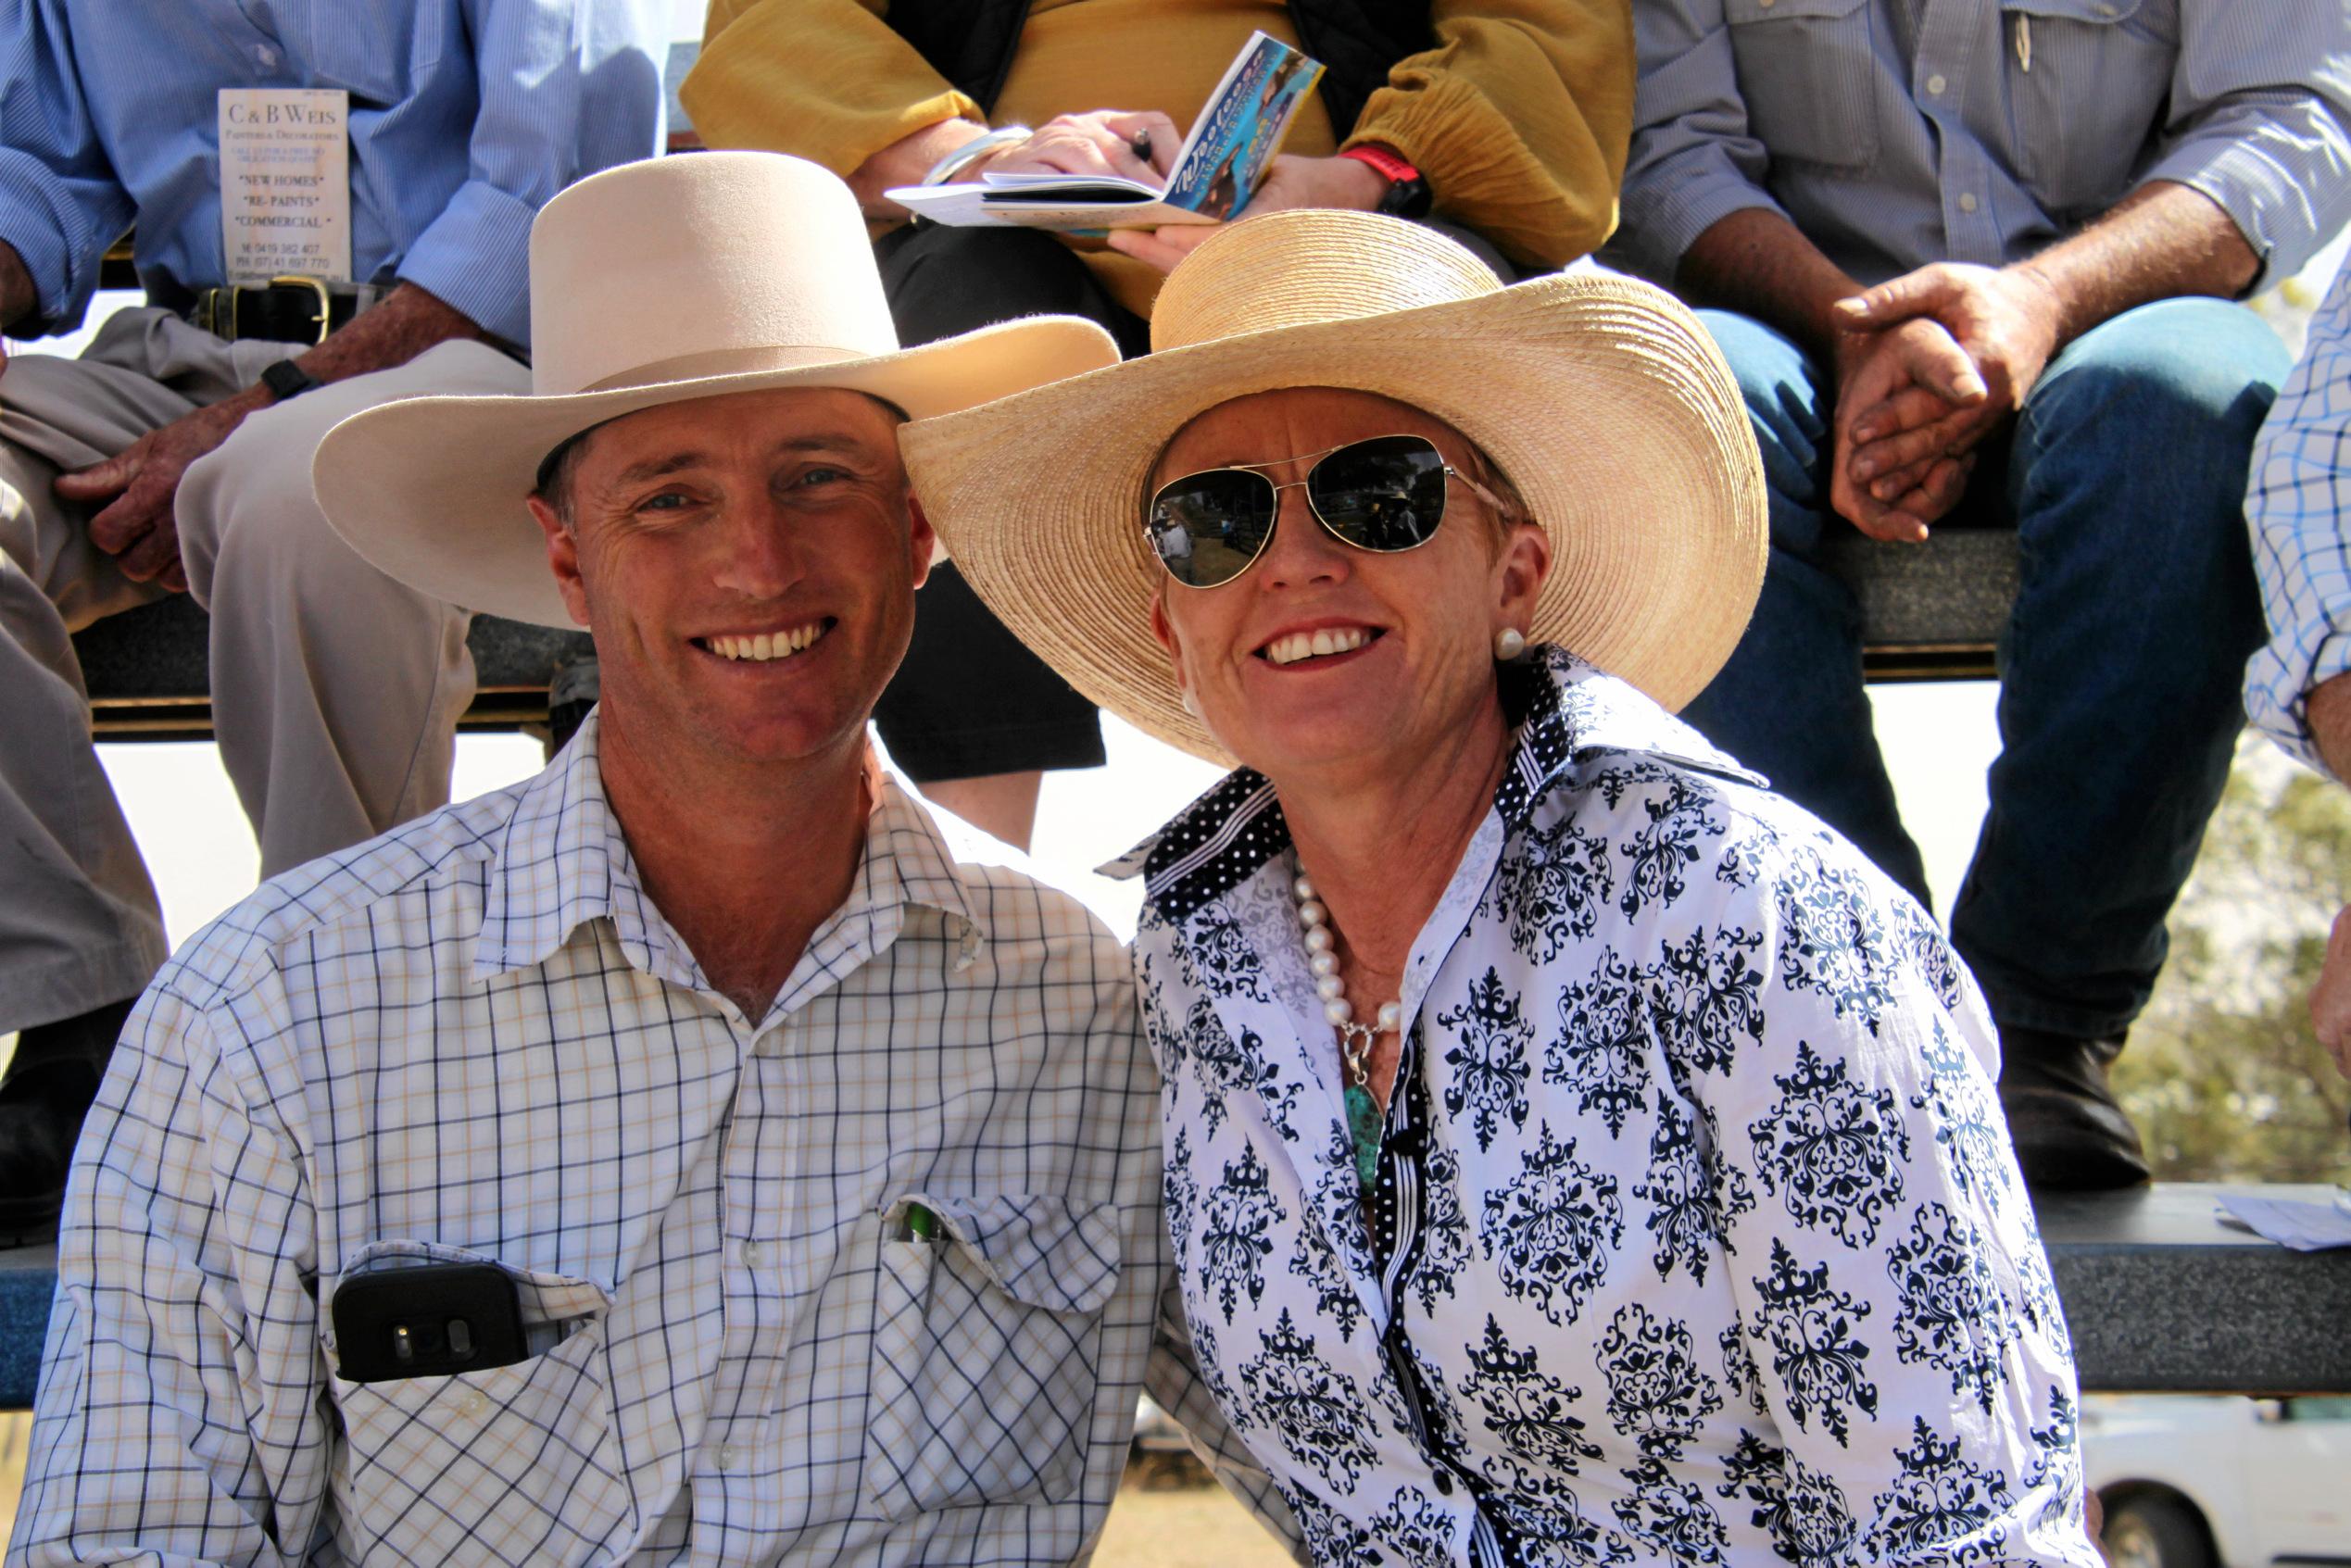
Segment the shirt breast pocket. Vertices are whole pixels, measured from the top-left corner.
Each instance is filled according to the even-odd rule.
[[[387,108],[410,97],[414,85],[438,63],[445,50],[448,7],[428,2],[378,6],[288,7],[278,21],[290,59],[301,69],[307,86],[347,90],[354,108]]]
[[[2178,51],[2177,0],[2000,0],[2011,134],[2020,176],[2045,210],[2063,220],[2078,220],[2101,213],[2125,194],[2166,118]]]
[[[1870,0],[1723,0],[1741,100],[1746,110],[1751,133],[1766,146],[1773,161],[1826,169],[1863,171],[1876,163],[1880,139],[1877,94],[1881,68],[1873,52]]]
[[[525,1329],[559,1324],[570,1332],[549,1349],[513,1364],[459,1374],[354,1383],[334,1375],[330,1386],[344,1428],[344,1449],[334,1473],[339,1533],[346,1558],[428,1562],[471,1560],[569,1563],[597,1562],[631,1511],[631,1495],[618,1458],[606,1337],[609,1297],[593,1282],[498,1265],[515,1281]],[[446,1261],[497,1261],[459,1248],[402,1242],[365,1248],[345,1277],[376,1254]]]
[[[1045,1195],[964,1198],[914,1194],[886,1209],[873,1349],[872,1405],[864,1452],[865,1484],[886,1517],[896,1520],[924,1512],[976,1505],[1068,1502],[1082,1486],[1096,1392],[1102,1311],[1117,1286],[1121,1253],[1114,1206]],[[937,1217],[935,1236],[896,1240],[908,1210],[918,1204]]]

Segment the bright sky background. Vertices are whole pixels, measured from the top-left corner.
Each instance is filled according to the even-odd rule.
[[[1130,847],[1213,781],[1213,770],[1109,719],[1107,767],[1049,776],[1042,799],[1035,856],[1027,860],[986,835],[947,818],[958,851],[968,859],[1016,862],[1086,899],[1123,937],[1132,932],[1140,888],[1095,876],[1091,868]],[[170,935],[177,943],[253,886],[258,864],[250,833],[209,744],[108,744],[99,748],[159,888]],[[1920,844],[1938,909],[1947,913],[1973,847],[1984,809],[1984,771],[1996,751],[1993,684],[1986,682],[1881,686],[1871,692],[1880,735],[1906,822]],[[460,797],[510,783],[542,765],[538,744],[520,735],[468,735],[459,740],[454,796]],[[2295,307],[2273,312],[2291,338],[2298,338],[2299,318],[2333,271],[2345,245],[2340,241],[2305,277]],[[698,36],[703,0],[672,0],[676,37]]]

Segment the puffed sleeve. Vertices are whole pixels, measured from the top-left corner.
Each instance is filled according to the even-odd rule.
[[[781,151],[812,160],[846,177],[878,151],[929,125],[958,117],[985,120],[980,105],[952,88],[886,22],[887,0],[712,0],[702,49],[680,93],[698,136],[710,148]]]
[[[1517,260],[1558,267],[1595,250],[1613,230],[1631,127],[1635,52],[1628,0],[1439,0],[1430,9],[1438,47],[1396,63],[1386,86],[1373,93],[1345,145],[1377,143],[1392,147],[1423,172],[1436,195],[1436,215],[1480,232]]]
[[[1802,829],[1765,833],[1736,922],[1762,938],[1753,956],[1762,973],[1761,1028],[1713,1070],[1694,1073],[1741,1323],[1721,1348],[1733,1379],[1778,1428],[1788,1532],[1804,1552],[1892,1565],[1969,1561],[2097,1565],[2083,1523],[2076,1384],[2067,1330],[1993,1091],[1997,1039],[1974,984],[1926,913],[1839,838]]]

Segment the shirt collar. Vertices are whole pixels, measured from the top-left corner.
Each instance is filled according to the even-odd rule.
[[[1493,804],[1506,831],[1516,832],[1568,769],[1598,752],[1635,753],[1758,785],[1765,784],[1636,688],[1553,645],[1542,645],[1502,671],[1505,711],[1515,719],[1511,756]],[[1118,878],[1145,877],[1147,901],[1176,922],[1244,881],[1291,843],[1274,787],[1261,772],[1239,768],[1135,848],[1101,868],[1101,874]]]
[[[522,785],[505,832],[496,839],[472,969],[478,978],[545,963],[584,923],[609,919],[625,959],[643,972],[701,991],[710,987],[698,966],[645,893],[602,784],[599,762],[599,712],[594,709],[549,767]],[[897,929],[896,911],[913,904],[940,910],[960,943],[959,970],[975,960],[987,935],[972,909],[964,883],[934,821],[877,767],[875,797],[860,866],[848,898],[824,925],[889,914],[890,935]]]

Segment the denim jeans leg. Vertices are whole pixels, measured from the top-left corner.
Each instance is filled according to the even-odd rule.
[[[1953,918],[1954,937],[2003,1025],[2093,1040],[2120,1034],[2145,1004],[2167,951],[2166,917],[2192,866],[2227,774],[2240,727],[2243,667],[2264,635],[2242,508],[2252,442],[2290,362],[2275,334],[2246,308],[2211,299],[2178,299],[2138,307],[2084,334],[2053,361],[2020,412],[2011,451],[2007,497],[2019,529],[2020,593],[2002,646],[2001,752],[1989,775],[1989,812]]]
[[[1862,681],[1862,620],[1852,590],[1819,565],[1817,551],[1826,530],[1849,526],[1828,510],[1827,495],[1832,398],[1803,350],[1778,332],[1737,314],[1704,310],[1698,314],[1721,349],[1744,395],[1762,454],[1769,498],[1772,546],[1766,581],[1754,616],[1726,667],[1680,715],[1716,744],[1770,780],[1774,791],[1816,813],[1922,902],[1929,897],[1922,860],[1900,820]]]

